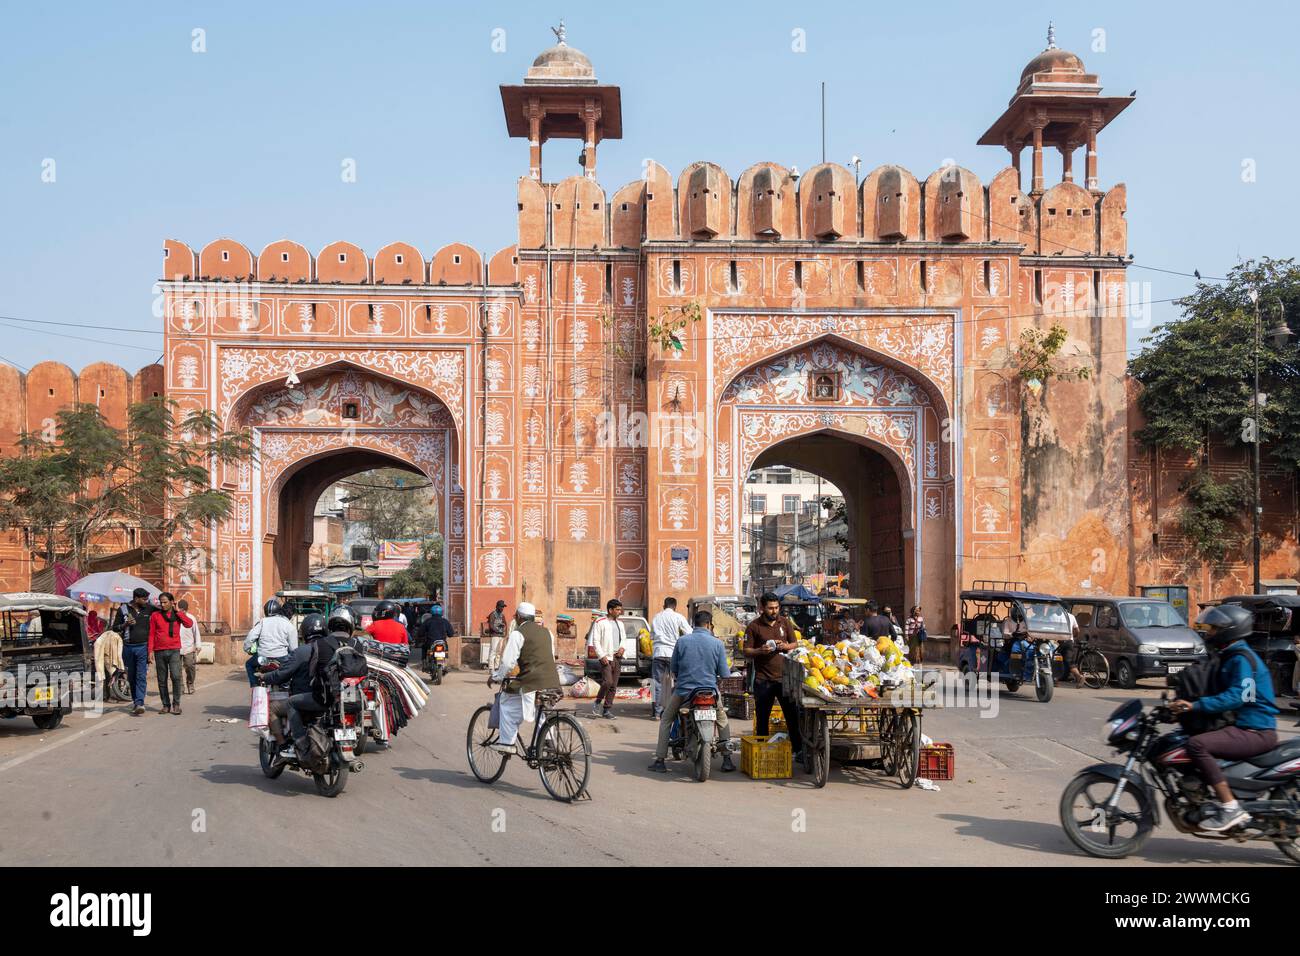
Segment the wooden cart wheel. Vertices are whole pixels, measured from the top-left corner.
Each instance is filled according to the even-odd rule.
[[[883,772],[888,776],[893,776],[897,771],[898,763],[894,749],[893,731],[895,713],[889,710],[882,710],[879,714],[879,738],[881,763]]]
[[[814,769],[813,742],[815,738],[815,729],[817,722],[818,711],[809,709],[801,709],[799,715],[799,723],[802,741],[802,761],[805,772],[812,775]]]
[[[921,746],[921,720],[920,715],[907,711],[897,715],[892,736],[894,753],[896,760],[896,770],[901,787],[905,789],[911,788],[915,784],[919,771],[919,758]]]
[[[829,721],[825,713],[817,712],[815,720],[813,737],[804,741],[805,754],[811,754],[811,763],[809,769],[814,787],[823,788],[828,782],[831,751],[830,750],[830,740]]]

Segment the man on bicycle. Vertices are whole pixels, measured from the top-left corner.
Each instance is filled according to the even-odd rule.
[[[674,647],[670,667],[674,680],[674,689],[666,704],[660,724],[655,759],[648,769],[654,772],[667,773],[665,759],[667,754],[672,726],[682,706],[689,701],[696,690],[703,689],[717,691],[717,680],[730,676],[724,644],[713,633],[713,616],[708,610],[698,610],[693,617],[694,631],[680,638]],[[730,739],[729,724],[725,709],[718,707],[717,712],[717,729],[723,748],[722,772],[732,772],[735,768],[727,745]]]
[[[504,680],[518,666],[518,671],[509,688],[504,688],[499,695],[499,739],[491,745],[492,749],[506,753],[515,753],[515,743],[521,723],[536,720],[535,699],[537,691],[558,688],[559,681],[549,631],[535,620],[536,611],[532,603],[522,602],[516,606],[515,623],[503,650],[500,664],[488,679],[488,687]]]

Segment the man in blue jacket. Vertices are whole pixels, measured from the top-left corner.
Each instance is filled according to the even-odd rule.
[[[1221,661],[1214,694],[1193,701],[1175,700],[1170,706],[1172,713],[1235,714],[1235,724],[1188,738],[1187,750],[1202,777],[1214,791],[1218,802],[1200,823],[1201,829],[1217,832],[1224,831],[1249,821],[1250,817],[1239,805],[1224,777],[1218,760],[1239,761],[1267,752],[1277,746],[1274,692],[1268,669],[1246,643],[1253,629],[1253,613],[1242,606],[1229,604],[1207,608],[1195,621],[1203,628],[1207,644],[1220,655]]]
[[[695,613],[693,620],[694,630],[679,638],[673,650],[670,667],[674,680],[674,689],[666,704],[660,724],[655,759],[648,769],[660,773],[668,772],[665,763],[673,722],[680,709],[691,697],[696,690],[705,689],[717,691],[717,680],[730,676],[724,644],[713,633],[713,620],[711,612],[701,609]],[[720,705],[717,709],[717,728],[720,741],[725,745],[730,741],[729,724],[725,710]],[[728,772],[735,770],[729,750],[724,748],[721,771]]]

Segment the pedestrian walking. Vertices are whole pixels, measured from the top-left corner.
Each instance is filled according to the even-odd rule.
[[[507,623],[504,613],[507,603],[503,600],[498,600],[493,611],[487,617],[484,630],[489,640],[489,669],[494,671],[499,667],[506,640],[507,628]]]
[[[176,607],[174,597],[169,591],[159,595],[159,606],[150,617],[148,643],[148,651],[154,658],[161,704],[160,713],[178,715],[182,713],[180,701],[182,694],[181,628],[187,626],[193,626],[193,619]]]
[[[692,631],[685,617],[678,612],[676,598],[671,596],[664,599],[663,608],[651,621],[652,643],[652,719],[660,719],[664,712],[665,703],[672,694],[674,682],[671,667],[674,647],[681,636]]]
[[[920,665],[924,663],[924,648],[928,635],[922,613],[922,609],[919,605],[913,607],[906,621],[905,632],[905,638],[908,646],[912,653],[912,660],[914,664]]]
[[[144,702],[147,686],[147,674],[149,655],[150,622],[156,607],[150,602],[148,589],[138,587],[133,590],[132,600],[118,609],[112,629],[122,636],[123,642],[122,651],[123,661],[131,688],[133,703],[132,715],[137,716],[145,713]]]
[[[592,715],[614,720],[613,708],[620,672],[621,661],[624,654],[622,625],[619,621],[623,608],[618,599],[611,599],[607,604],[606,617],[593,623],[588,642],[595,650],[595,656],[599,660],[601,671],[600,689],[592,708]]]
[[[202,641],[202,634],[197,618],[192,618],[192,623],[181,627],[181,655],[184,679],[185,694],[194,694],[196,687],[197,660]],[[179,611],[189,615],[189,605],[187,600],[181,599],[178,604]]]

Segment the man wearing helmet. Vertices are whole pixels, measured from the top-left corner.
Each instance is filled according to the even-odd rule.
[[[295,747],[301,752],[305,744],[306,730],[304,715],[318,715],[324,711],[326,702],[323,687],[324,671],[342,645],[357,646],[353,635],[356,628],[355,618],[351,610],[345,606],[339,606],[330,612],[325,624],[325,633],[310,642],[306,668],[307,676],[307,691],[293,693],[289,700],[289,723]]]
[[[298,646],[298,632],[290,619],[292,615],[292,608],[273,597],[264,604],[264,617],[254,624],[246,636],[243,646],[246,653],[250,655],[245,667],[250,687],[257,684],[256,671],[259,657],[272,661],[283,663]]]
[[[397,620],[398,608],[396,602],[386,600],[380,602],[374,609],[372,622],[364,632],[380,642],[390,644],[406,644],[410,641],[406,628]]]
[[[535,691],[557,688],[559,683],[549,631],[535,620],[536,610],[530,603],[520,602],[516,608],[515,623],[503,650],[500,665],[488,677],[488,687],[505,679],[517,665],[518,673],[509,689],[503,689],[499,696],[499,740],[491,747],[502,752],[513,753],[520,723],[535,720]]]
[[[269,729],[279,746],[285,746],[284,725],[289,720],[291,711],[290,698],[296,694],[311,694],[309,667],[312,643],[327,633],[326,620],[322,614],[308,614],[299,626],[299,643],[288,659],[277,668],[262,674],[262,682],[272,689],[269,698]]]
[[[1253,631],[1253,613],[1240,605],[1227,604],[1207,608],[1195,621],[1209,648],[1219,654],[1219,668],[1209,695],[1190,701],[1179,699],[1169,705],[1174,714],[1192,713],[1236,718],[1233,724],[1189,737],[1186,748],[1201,776],[1213,790],[1218,801],[1200,823],[1203,830],[1224,831],[1246,822],[1251,817],[1239,805],[1224,777],[1218,760],[1239,761],[1267,752],[1277,746],[1274,693],[1271,678],[1266,667],[1245,641]]]
[[[443,614],[443,607],[439,604],[435,604],[430,608],[430,612],[422,622],[420,628],[420,637],[423,644],[423,663],[427,666],[429,656],[432,654],[435,641],[442,640],[446,641],[449,648],[453,631],[452,626]]]

